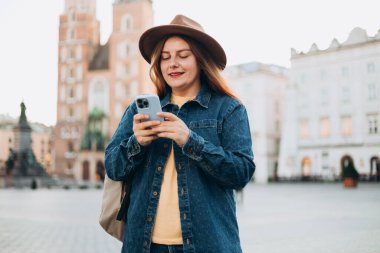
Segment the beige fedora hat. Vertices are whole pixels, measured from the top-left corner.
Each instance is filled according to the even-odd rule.
[[[220,69],[224,69],[227,61],[225,52],[219,43],[213,38],[209,35],[205,33],[201,25],[195,21],[183,15],[177,15],[171,22],[169,25],[163,25],[154,27],[149,29],[142,34],[139,41],[139,48],[142,55],[147,62],[151,64],[151,57],[154,50],[158,42],[163,38],[168,35],[184,35],[189,37],[197,41],[203,45],[220,68]]]

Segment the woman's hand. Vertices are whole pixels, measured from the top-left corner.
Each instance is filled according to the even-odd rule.
[[[153,127],[152,128],[153,131],[155,131],[158,137],[168,138],[174,141],[181,147],[186,144],[190,134],[190,130],[189,129],[183,121],[175,115],[171,113],[165,112],[160,112],[156,114],[160,117],[165,118],[165,121],[160,124]]]
[[[147,121],[141,122],[141,120],[144,120],[149,119],[149,116],[144,114],[135,114],[133,120],[133,128],[134,136],[135,134],[137,140],[141,146],[145,146],[149,145],[152,141],[158,138],[157,134],[156,136],[156,131],[153,131],[152,128],[160,124],[160,121]]]

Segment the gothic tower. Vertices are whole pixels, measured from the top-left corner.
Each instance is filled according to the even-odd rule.
[[[139,53],[138,46],[138,40],[143,31],[152,26],[153,14],[151,0],[116,0],[113,4],[113,27],[112,32],[106,44],[101,46],[99,39],[100,35],[99,23],[96,19],[96,0],[65,0],[65,11],[60,17],[59,50],[59,69],[57,115],[57,124],[55,130],[55,170],[58,175],[77,177],[82,174],[73,171],[81,170],[82,159],[79,159],[82,142],[87,123],[88,115],[95,111],[103,113],[104,117],[101,128],[105,137],[106,141],[112,136],[125,110],[137,94],[152,91],[149,76],[149,66],[143,59]]]
[[[80,137],[83,133],[86,122],[88,112],[87,107],[87,96],[88,92],[87,75],[88,64],[99,46],[99,23],[96,19],[96,0],[65,0],[64,13],[60,16],[59,37],[58,87],[57,112],[57,124],[55,130],[55,174],[71,175],[76,156],[76,152],[79,148],[80,142]]]
[[[110,52],[110,61],[114,86],[111,91],[110,96],[110,109],[113,113],[110,114],[110,120],[109,137],[114,132],[125,109],[137,94],[152,92],[151,81],[149,77],[149,66],[141,56],[138,47],[138,41],[141,34],[153,25],[153,13],[151,0],[116,0],[113,6],[113,30],[110,41],[113,46]]]

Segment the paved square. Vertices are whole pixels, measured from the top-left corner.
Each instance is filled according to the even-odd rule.
[[[380,253],[380,184],[360,184],[357,189],[344,189],[341,184],[330,183],[322,184],[272,184],[266,185],[250,184],[244,191],[244,200],[238,202],[238,216],[242,245],[245,253],[342,253]],[[106,234],[100,227],[97,222],[100,210],[101,190],[53,190],[41,189],[34,191],[28,190],[0,189],[0,253],[120,253],[121,243]]]

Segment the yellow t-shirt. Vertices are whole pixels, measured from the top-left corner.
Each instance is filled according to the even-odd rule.
[[[175,167],[174,152],[173,147],[171,147],[171,151],[168,158],[165,168],[159,201],[154,226],[152,236],[152,243],[171,245],[178,244],[183,244],[182,237],[178,196],[177,172]],[[182,106],[187,101],[193,98],[176,96],[172,94],[171,101],[175,104]]]

